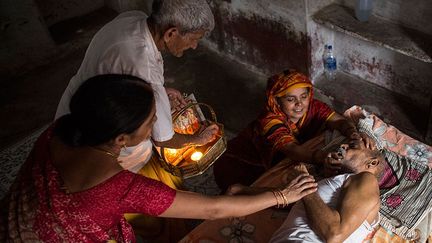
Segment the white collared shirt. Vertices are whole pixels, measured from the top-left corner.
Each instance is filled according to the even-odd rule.
[[[136,76],[150,83],[155,95],[157,120],[153,126],[152,135],[152,139],[161,142],[171,139],[174,134],[169,100],[164,87],[164,77],[163,60],[161,54],[158,50],[149,30],[147,23],[147,15],[140,11],[129,11],[121,14],[98,31],[92,40],[87,50],[83,61],[75,76],[73,76],[61,98],[55,117],[56,119],[70,112],[69,105],[72,96],[84,81],[94,76],[102,74],[126,74]],[[137,146],[121,151],[120,159],[122,163],[123,168],[136,172],[137,168],[141,168],[140,164],[144,165],[148,160],[151,154],[151,143],[148,139]]]

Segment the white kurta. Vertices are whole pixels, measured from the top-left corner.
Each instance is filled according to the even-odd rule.
[[[146,21],[147,15],[140,11],[129,11],[121,14],[98,31],[92,40],[87,50],[83,61],[76,75],[72,77],[59,103],[56,114],[56,119],[70,112],[69,105],[72,96],[84,81],[94,76],[102,74],[126,74],[138,77],[148,82],[154,91],[156,103],[156,112],[157,120],[153,127],[152,134],[152,139],[162,142],[171,139],[174,134],[169,100],[164,87],[163,64],[163,60],[161,54],[158,50],[152,37]],[[147,162],[151,155],[151,142],[148,139],[137,146],[124,149],[122,149],[120,157],[122,167],[129,170],[136,172]]]
[[[302,201],[298,201],[292,208],[286,219],[282,225],[273,235],[270,242],[274,243],[289,242],[323,242],[323,240],[310,228],[304,205]],[[340,195],[343,184],[352,174],[343,174],[330,178],[324,179],[318,182],[318,193],[326,205],[332,208],[336,208]],[[373,231],[373,227],[365,220],[358,229],[353,232],[344,242],[347,243],[361,242]]]

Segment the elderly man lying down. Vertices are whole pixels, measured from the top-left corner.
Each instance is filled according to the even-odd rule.
[[[384,174],[380,178],[379,182],[380,192],[380,225],[377,231],[369,235],[367,240],[371,242],[407,242],[412,239],[421,242],[432,241],[432,186],[432,147],[408,136],[391,125],[384,122],[378,117],[357,106],[355,106],[345,111],[344,116],[349,118],[356,124],[360,132],[364,132],[374,140],[377,148],[381,150],[386,159]],[[291,208],[284,209],[270,208],[246,217],[220,220],[206,221],[197,227],[183,239],[181,243],[210,242],[231,242],[235,241],[250,242],[268,242],[285,221]],[[287,180],[286,176],[292,171],[292,163],[282,161],[270,169],[262,176],[252,184],[252,188],[256,190],[262,187],[277,187],[283,184]],[[328,152],[336,150],[344,139],[336,134],[327,132],[307,142],[311,152],[317,148]],[[245,187],[241,191],[237,185],[237,193],[245,193]],[[313,167],[308,171],[314,175],[318,175],[312,171]],[[338,207],[333,210],[341,209]]]
[[[362,142],[358,144],[342,144],[338,150],[335,157],[342,162],[343,174],[321,180],[318,184],[318,191],[305,197],[294,205],[282,226],[276,231],[270,242],[361,242],[372,232],[379,222],[380,197],[378,180],[385,168],[385,160],[379,151],[366,148]],[[305,165],[296,166],[297,171],[307,171]]]

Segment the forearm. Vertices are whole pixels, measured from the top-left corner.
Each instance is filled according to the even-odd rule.
[[[304,146],[296,144],[297,143],[291,143],[284,146],[282,151],[287,157],[296,162],[301,162],[313,164],[319,163],[319,158],[321,158],[323,152],[318,149],[316,150],[312,150],[312,152],[309,148],[305,148]]]
[[[195,145],[196,136],[192,135],[174,133],[173,137],[169,140],[161,142],[155,141],[154,142],[156,146],[161,147],[173,148],[176,149],[191,145]]]
[[[287,184],[284,188],[265,191],[254,195],[218,196],[207,196],[195,193],[181,191],[177,191],[173,204],[160,216],[167,217],[191,218],[206,219],[214,219],[230,217],[238,217],[247,215],[275,205],[284,207],[291,203],[296,201],[307,195],[316,191],[317,185],[312,176],[306,173],[300,173],[297,177]],[[237,192],[241,193],[241,188],[237,188]]]
[[[240,217],[251,214],[258,211],[277,205],[277,201],[272,192],[268,191],[253,195],[248,195],[228,196],[225,198],[219,198],[218,202],[216,202],[213,209],[214,214],[210,215],[210,219],[213,218],[217,219],[219,218],[236,217]]]
[[[352,133],[357,132],[358,132],[356,126],[352,123],[344,119],[331,123],[329,123],[329,127],[330,127],[337,130],[343,135],[347,137],[350,137]]]
[[[337,130],[343,135],[347,137],[351,137],[350,136],[353,132],[357,132],[357,128],[356,128],[355,124],[354,124],[346,119],[342,116],[338,114],[334,114],[334,115],[331,119],[327,121],[327,125],[330,129]]]
[[[184,192],[178,192],[176,198],[173,203],[161,216],[164,217],[190,218],[205,219],[215,219],[233,217],[241,217],[276,205],[277,201],[272,192],[268,191],[256,195],[232,196],[220,196],[214,197],[201,195],[199,194]]]
[[[312,229],[320,236],[328,242],[337,242],[336,239],[340,235],[341,221],[339,212],[327,206],[319,196],[318,193],[313,193],[303,198],[304,203],[306,212]]]

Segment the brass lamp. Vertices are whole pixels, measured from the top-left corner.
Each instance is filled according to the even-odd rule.
[[[202,174],[213,164],[215,160],[221,156],[226,149],[226,140],[224,134],[224,128],[222,124],[218,123],[215,112],[209,105],[202,103],[191,103],[173,115],[173,125],[175,132],[183,134],[194,134],[203,130],[204,127],[212,123],[218,124],[219,129],[219,133],[214,141],[202,146],[188,146],[178,149],[159,147],[156,148],[159,156],[159,160],[163,168],[172,174],[181,177],[185,179]],[[202,113],[201,107],[206,107],[210,112],[212,120],[207,120]]]

